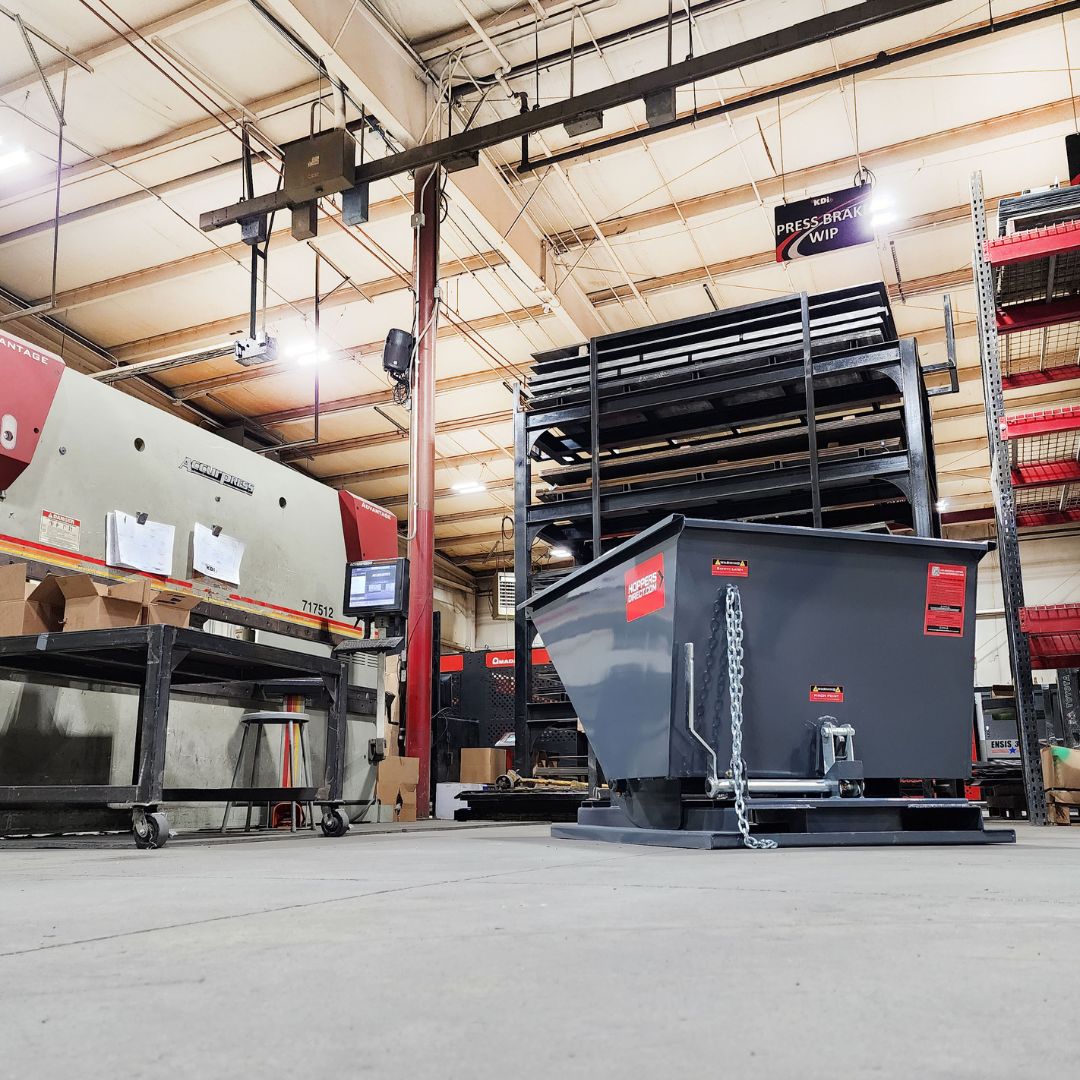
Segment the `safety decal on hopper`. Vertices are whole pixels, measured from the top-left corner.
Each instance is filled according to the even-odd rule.
[[[748,560],[743,560],[719,558],[714,558],[712,562],[711,573],[713,577],[730,577],[747,578],[749,574],[749,567]]]
[[[820,703],[844,703],[844,689],[842,685],[834,684],[810,684],[809,702]]]
[[[663,553],[660,553],[626,571],[624,576],[626,609],[626,620],[630,622],[661,609],[665,606],[664,573]]]
[[[78,552],[80,548],[81,521],[43,508],[41,515],[39,529],[39,540],[43,543],[55,547]]]
[[[930,563],[928,567],[924,623],[924,635],[954,637],[963,635],[964,629],[967,567],[959,565]]]

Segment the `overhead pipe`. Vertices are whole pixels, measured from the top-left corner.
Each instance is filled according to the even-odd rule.
[[[591,42],[588,47],[565,48],[539,58],[539,62],[523,63],[509,68],[504,74],[507,79],[511,79],[534,75],[538,68],[546,71],[572,61],[577,53],[594,50]],[[632,42],[638,38],[668,27],[668,15],[662,15],[600,37],[595,41],[600,50]],[[691,7],[691,14],[695,19],[734,4],[740,0],[704,0]],[[452,88],[451,95],[455,100],[476,91],[471,83],[461,83]],[[684,9],[675,13],[672,22],[673,26],[686,21],[687,15]],[[571,19],[577,14],[585,15],[584,4],[570,9]],[[476,80],[482,87],[489,77],[484,77]]]
[[[519,139],[521,135],[562,125],[573,118],[642,100],[657,92],[685,85],[754,63],[782,56],[794,50],[829,41],[838,36],[864,30],[883,22],[943,5],[949,0],[865,0],[857,5],[821,15],[686,60],[565,99],[427,143],[362,164],[357,169],[356,182],[371,182],[446,161],[460,161],[500,143]]]
[[[691,111],[664,123],[634,130],[562,151],[542,161],[523,161],[515,170],[520,176],[551,165],[578,159],[639,141],[643,138],[693,125],[761,105],[770,104],[787,97],[858,75],[882,69],[998,33],[1062,15],[1080,9],[1080,0],[1066,2],[995,19],[975,28],[892,52],[882,52],[868,60],[828,70],[819,74],[726,102]],[[515,77],[512,71],[507,77]]]

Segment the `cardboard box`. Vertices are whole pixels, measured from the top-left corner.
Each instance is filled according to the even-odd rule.
[[[507,750],[492,748],[462,748],[461,753],[460,783],[474,785],[493,784],[499,776],[506,773],[507,763]]]
[[[14,563],[0,567],[0,636],[16,636],[58,631],[61,625],[63,606],[62,597],[44,583],[36,586],[27,582],[27,567],[25,563]]]
[[[143,607],[140,600],[123,595],[113,595],[110,587],[95,581],[86,574],[74,574],[63,576],[49,575],[41,585],[48,586],[63,597],[63,631],[74,632],[96,629],[136,626],[141,624]]]
[[[399,745],[400,725],[396,723],[388,723],[386,727],[386,757],[399,757]]]
[[[189,625],[192,610],[200,603],[200,598],[180,591],[155,588],[147,579],[136,579],[113,586],[109,591],[112,597],[138,602],[144,610],[141,625],[155,625],[162,624],[184,627]]]
[[[378,766],[376,796],[382,804],[393,808],[395,821],[417,821],[417,809],[416,794],[419,772],[419,759],[393,756],[384,759]]]
[[[1072,823],[1068,806],[1080,806],[1080,750],[1057,746],[1044,746],[1041,751],[1041,761],[1044,785],[1047,793],[1049,816],[1053,824],[1068,825]]]

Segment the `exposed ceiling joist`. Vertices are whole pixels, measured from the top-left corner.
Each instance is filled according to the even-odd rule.
[[[121,361],[128,362],[153,359],[222,342],[231,336],[246,332],[248,325],[248,312],[241,313],[175,331],[128,342],[111,347],[110,351]],[[365,282],[357,282],[334,293],[322,302],[322,311],[406,289],[409,285],[408,278],[396,274]],[[445,279],[489,269],[503,264],[502,255],[492,251],[447,262],[440,267],[440,276]],[[291,302],[270,306],[264,311],[267,323],[313,312],[314,297],[307,297]]]
[[[157,34],[175,33],[228,10],[240,6],[246,0],[202,0],[188,5],[176,12],[137,27],[138,32],[145,37]],[[78,58],[86,64],[100,64],[128,51],[131,47],[125,38],[116,35],[78,54]],[[0,99],[40,85],[40,78],[36,70],[32,68],[25,73],[0,84]],[[65,58],[42,66],[47,79],[60,74],[74,66]]]
[[[327,4],[320,0],[268,0],[266,5],[286,24],[296,29],[301,38],[356,95],[361,98],[401,145],[414,146],[424,140],[434,102],[424,71],[363,4]],[[543,301],[553,298],[555,282],[542,237],[525,208],[485,157],[477,167],[455,175],[448,181],[453,198],[480,227],[491,246],[499,251]],[[580,339],[603,333],[604,323],[575,281],[562,282],[553,311]]]
[[[286,461],[297,461],[312,459],[329,454],[365,449],[370,447],[388,445],[407,441],[407,433],[396,429],[389,432],[375,433],[294,451],[286,451],[281,455]],[[506,423],[509,415],[502,411],[479,416],[473,416],[437,422],[434,429],[436,435],[465,430],[477,430],[483,427]]]
[[[319,476],[322,481],[335,487],[346,487],[376,481],[404,477],[409,474],[409,466],[407,462],[402,464],[363,470],[340,474]],[[497,461],[512,460],[512,451],[500,448],[492,450],[446,456],[435,456],[435,471],[443,471],[476,464],[483,465]]]
[[[366,163],[357,169],[357,179],[370,182],[480,151],[567,123],[575,118],[643,100],[651,94],[683,86],[770,59],[862,29],[941,5],[949,0],[866,0],[800,22],[661,68],[520,113]]]

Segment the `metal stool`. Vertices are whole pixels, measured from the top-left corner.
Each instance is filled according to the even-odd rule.
[[[296,785],[291,754],[288,769],[292,786],[311,786],[312,782],[304,731],[309,717],[302,712],[276,711],[259,711],[244,714],[241,718],[244,730],[230,788],[234,789],[240,772],[249,732],[255,728],[254,746],[252,754],[249,787],[255,788],[259,748],[262,742],[264,727],[296,724],[296,736],[300,749],[304,784]],[[231,800],[227,803],[220,832],[226,834],[229,816],[235,802]],[[308,800],[306,804],[308,812],[308,825],[311,830],[315,829],[313,801]],[[253,802],[248,800],[244,832],[250,831]],[[291,799],[291,831],[296,832],[296,801]],[[271,803],[267,802],[266,828],[272,827]]]

